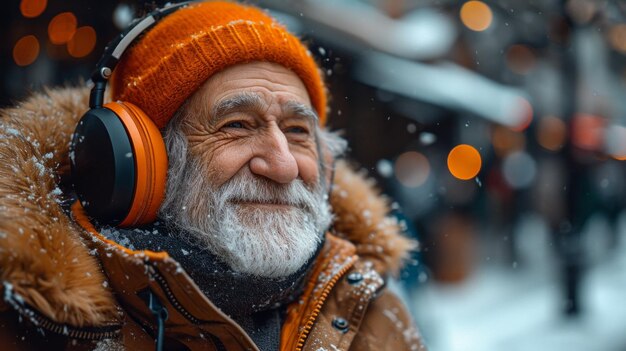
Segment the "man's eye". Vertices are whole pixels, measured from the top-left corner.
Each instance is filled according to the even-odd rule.
[[[236,129],[244,128],[244,124],[241,122],[237,121],[235,122],[231,122],[226,124],[224,127],[229,128],[238,128]]]
[[[308,130],[306,128],[300,127],[288,127],[286,131],[287,133],[304,134],[308,134]]]

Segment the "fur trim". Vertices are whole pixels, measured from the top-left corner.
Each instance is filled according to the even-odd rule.
[[[68,149],[71,135],[78,120],[86,109],[88,98],[88,90],[67,88],[36,93],[18,107],[0,110],[0,280],[5,284],[10,284],[19,301],[23,300],[54,321],[79,327],[105,325],[117,319],[117,308],[111,293],[103,287],[105,279],[95,258],[91,256],[79,237],[79,230],[64,213],[59,203],[62,195],[57,185],[59,169],[68,169]]]
[[[333,226],[339,236],[343,237],[355,244],[359,256],[370,259],[374,262],[376,269],[384,275],[389,273],[397,274],[410,253],[418,247],[417,242],[401,235],[402,231],[398,222],[395,218],[388,216],[390,210],[388,202],[375,187],[374,181],[366,178],[364,174],[353,171],[345,161],[338,161],[330,200],[333,211],[336,217]]]

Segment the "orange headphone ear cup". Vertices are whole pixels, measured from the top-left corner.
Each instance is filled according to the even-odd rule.
[[[127,215],[118,226],[123,227],[137,226],[151,223],[155,220],[159,209],[164,197],[168,164],[166,151],[162,135],[156,126],[141,109],[129,102],[112,102],[103,106],[114,112],[122,122],[130,139],[133,154],[127,157],[134,156],[135,164],[135,187],[132,202]]]

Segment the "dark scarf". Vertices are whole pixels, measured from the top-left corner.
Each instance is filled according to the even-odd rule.
[[[286,277],[274,279],[255,276],[234,271],[218,258],[206,249],[202,249],[186,240],[184,234],[174,232],[158,221],[148,227],[133,229],[102,228],[102,234],[124,246],[134,250],[165,251],[181,265],[207,297],[218,307],[237,322],[251,337],[261,350],[278,350],[285,307],[301,295],[314,263],[323,245],[322,242],[312,257],[296,272]]]

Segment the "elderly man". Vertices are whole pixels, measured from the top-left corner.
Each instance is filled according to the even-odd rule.
[[[167,157],[167,180],[155,186],[166,189],[162,199],[156,193],[158,217],[130,226],[97,218],[79,192],[83,183],[96,180],[68,176],[68,164],[77,169],[80,157],[96,164],[105,161],[94,155],[75,156],[68,146],[72,132],[87,107],[87,91],[83,88],[54,89],[35,95],[14,108],[2,111],[0,134],[0,255],[3,298],[0,302],[0,340],[3,350],[43,349],[286,350],[414,350],[423,347],[403,304],[384,287],[384,279],[398,268],[413,243],[400,235],[397,223],[386,217],[387,205],[366,180],[335,160],[344,148],[346,142],[323,128],[326,118],[326,92],[317,66],[302,43],[261,10],[232,3],[209,2],[189,5],[165,16],[123,54],[111,78],[111,98],[129,110],[141,109],[162,133]],[[138,168],[142,156],[131,140],[133,151],[127,155]],[[77,132],[73,143],[82,143],[85,136]],[[71,183],[83,202],[75,201]]]

